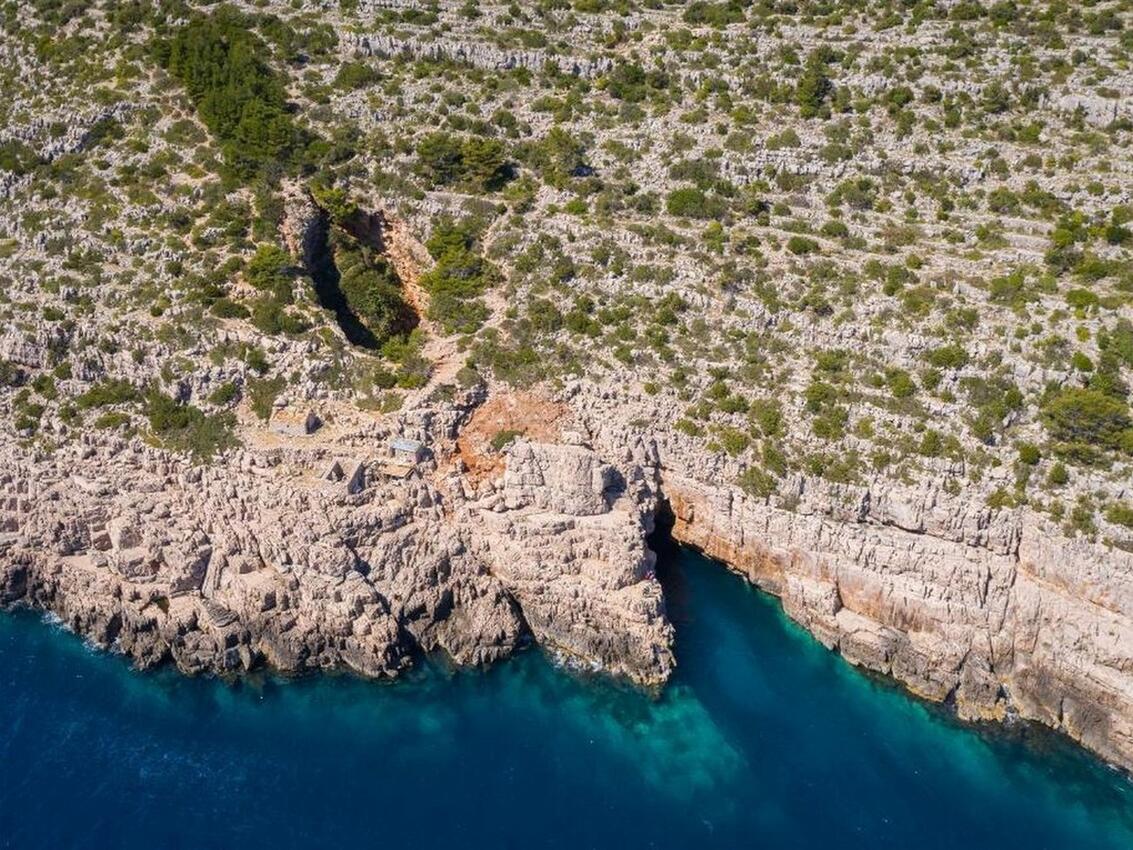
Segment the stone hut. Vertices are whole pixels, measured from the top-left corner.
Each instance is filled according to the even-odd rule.
[[[328,466],[319,477],[322,481],[343,486],[348,494],[355,494],[361,492],[365,487],[365,467],[363,462],[355,459],[336,458]]]
[[[285,407],[274,410],[269,423],[269,427],[272,432],[284,436],[306,436],[314,432],[322,424],[317,415],[312,409],[302,409]]]
[[[390,442],[390,448],[392,455],[392,459],[395,464],[404,464],[413,465],[424,459],[426,452],[424,445],[419,441],[401,437],[397,437]]]

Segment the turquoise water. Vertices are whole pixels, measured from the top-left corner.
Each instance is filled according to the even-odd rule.
[[[28,614],[0,616],[0,847],[220,848],[240,846],[418,848],[828,848],[1133,848],[1133,784],[1047,733],[975,731],[850,668],[785,620],[776,603],[696,554],[681,552],[664,557],[662,574],[678,630],[679,677],[659,702],[601,682],[586,682],[555,670],[534,651],[484,674],[452,674],[435,667],[394,686],[337,677],[249,682],[236,686],[163,674],[134,674],[120,658],[90,651],[76,638]]]

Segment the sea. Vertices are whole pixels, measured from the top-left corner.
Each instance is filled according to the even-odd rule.
[[[660,697],[559,667],[534,648],[487,671],[457,671],[434,659],[394,684],[338,675],[287,679],[265,674],[235,682],[185,678],[170,669],[141,673],[33,612],[0,613],[0,848],[447,848],[564,848],[848,848],[1060,850],[1132,850],[1133,782],[1066,740],[1028,723],[971,725],[845,663],[785,617],[778,602],[693,551],[665,545],[659,569],[677,636],[678,673]]]

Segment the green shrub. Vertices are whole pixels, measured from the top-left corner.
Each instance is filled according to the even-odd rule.
[[[739,23],[745,20],[744,4],[728,0],[712,3],[701,0],[695,0],[687,5],[682,15],[682,20],[691,25],[705,24],[715,27],[722,27],[735,23]]]
[[[1124,526],[1124,527],[1133,528],[1133,506],[1126,503],[1115,503],[1108,508],[1105,515],[1107,520],[1112,523]]]
[[[22,141],[15,139],[0,141],[0,171],[12,172],[18,176],[22,176],[31,172],[43,162],[35,151],[35,150]]]
[[[611,97],[631,103],[639,103],[652,94],[664,91],[669,85],[669,76],[662,71],[645,71],[641,66],[634,63],[619,62],[605,78],[605,88]]]
[[[26,376],[22,369],[16,364],[6,360],[0,360],[0,386],[11,387],[19,387],[25,382]]]
[[[703,430],[692,420],[685,418],[681,418],[674,423],[674,427],[679,431],[689,436],[700,436]]]
[[[247,383],[247,394],[249,401],[249,406],[259,419],[265,421],[269,420],[273,409],[275,400],[287,385],[286,379],[280,375],[273,378],[250,379]]]
[[[76,402],[79,409],[87,409],[119,404],[131,403],[140,400],[142,396],[138,389],[128,381],[121,379],[108,379],[95,385],[77,397]]]
[[[168,448],[174,451],[189,453],[197,460],[209,460],[217,453],[238,444],[233,431],[236,417],[230,412],[208,415],[194,406],[180,403],[152,389],[146,396],[146,412],[152,432]]]
[[[969,421],[972,431],[978,439],[989,444],[993,443],[996,435],[1002,430],[1002,424],[1011,412],[1023,409],[1024,397],[1016,385],[1008,379],[997,376],[989,378],[968,376],[960,380],[960,385],[966,395],[974,414]]]
[[[1099,299],[1097,295],[1092,291],[1080,288],[1068,290],[1065,297],[1066,302],[1070,307],[1081,310],[1085,310],[1098,305]]]
[[[725,213],[725,206],[723,201],[717,197],[708,195],[700,189],[693,187],[675,189],[667,195],[666,206],[667,212],[671,215],[679,217],[705,220],[719,218]]]
[[[848,226],[842,221],[835,219],[831,219],[824,223],[820,231],[822,235],[831,238],[845,238],[849,236],[850,232]]]
[[[561,127],[552,128],[544,138],[528,148],[528,160],[548,184],[559,187],[564,186],[569,179],[583,172],[586,167],[586,145],[580,140]]]
[[[776,478],[759,467],[751,466],[744,470],[738,478],[736,483],[744,492],[755,497],[765,499],[772,495],[777,490],[778,482]]]
[[[823,381],[812,381],[804,391],[805,409],[811,413],[818,413],[828,405],[837,400],[839,396],[838,390],[832,385]]]
[[[1051,395],[1044,403],[1041,412],[1042,419],[1053,439],[1062,442],[1111,449],[1118,448],[1125,431],[1131,427],[1128,406],[1124,401],[1092,389],[1074,388],[1065,388]]]
[[[814,239],[796,234],[791,236],[787,242],[787,249],[792,253],[796,255],[805,255],[817,252],[820,247],[818,242]]]
[[[783,418],[781,404],[773,399],[754,399],[749,406],[749,414],[752,420],[764,437],[774,437],[780,435],[783,430]]]
[[[1069,527],[1072,531],[1080,533],[1088,537],[1092,537],[1098,532],[1094,519],[1094,505],[1084,498],[1080,498],[1071,512]]]
[[[736,456],[744,452],[750,444],[750,437],[742,431],[735,428],[726,427],[721,428],[717,436],[721,446],[729,455]]]
[[[498,273],[494,266],[480,255],[472,223],[467,221],[458,224],[445,217],[437,222],[425,246],[436,261],[435,267],[421,278],[421,284],[430,294],[429,317],[443,325],[448,333],[472,333],[480,327],[488,314],[487,308],[475,297],[496,281]]]
[[[1069,473],[1065,465],[1060,462],[1056,462],[1051,468],[1047,477],[1047,482],[1053,486],[1059,487],[1068,483],[1070,479]]]
[[[132,422],[131,416],[125,412],[117,411],[108,411],[97,417],[93,423],[94,427],[103,430],[116,430]]]
[[[235,382],[230,381],[222,384],[215,389],[209,396],[209,403],[218,406],[226,406],[235,400],[239,395],[239,388]]]
[[[885,378],[888,386],[894,398],[907,398],[913,396],[916,391],[916,384],[912,377],[907,371],[900,369],[888,369]]]
[[[925,354],[925,358],[931,366],[941,369],[957,369],[962,368],[968,364],[970,358],[965,348],[958,343],[952,343],[933,349]]]
[[[244,274],[250,284],[258,290],[271,293],[276,300],[283,304],[290,304],[293,300],[291,276],[288,272],[291,262],[289,255],[276,245],[261,244],[249,262]]]
[[[944,439],[940,432],[934,429],[927,429],[923,434],[917,449],[918,453],[926,457],[939,457],[943,453],[944,447]]]
[[[288,310],[285,305],[270,295],[266,295],[253,301],[250,313],[251,323],[265,335],[273,336],[281,334],[298,334],[307,330],[310,326],[302,317]]]
[[[248,346],[244,352],[244,361],[248,368],[259,375],[263,375],[271,368],[271,364],[263,350],[255,346]]]
[[[371,65],[360,61],[343,62],[339,67],[334,80],[334,84],[337,89],[345,91],[357,90],[374,84],[380,81],[381,77],[377,70]]]
[[[341,225],[355,218],[359,212],[359,207],[345,189],[320,182],[313,182],[309,187],[312,198],[316,205],[327,213],[333,222]]]
[[[210,312],[218,318],[223,318],[246,319],[250,317],[251,313],[246,307],[226,297],[221,297],[214,301],[210,306]]]
[[[525,432],[521,429],[502,429],[493,436],[490,441],[490,445],[494,451],[499,452],[515,439],[522,436]]]
[[[1018,500],[1014,494],[1007,490],[1001,487],[992,492],[987,499],[987,506],[993,509],[1005,509],[1013,508],[1018,506]]]

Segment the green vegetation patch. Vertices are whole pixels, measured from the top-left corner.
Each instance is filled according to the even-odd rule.
[[[208,415],[195,406],[181,403],[155,390],[151,390],[146,396],[146,412],[151,430],[167,449],[191,454],[196,460],[209,460],[218,453],[237,445],[238,441],[233,432],[236,417],[230,412]]]
[[[158,62],[184,86],[201,119],[221,143],[226,166],[234,177],[244,181],[259,175],[277,176],[279,170],[298,161],[311,137],[297,126],[288,110],[286,89],[283,77],[272,69],[263,58],[271,54],[268,45],[251,29],[249,20],[229,7],[220,7],[209,15],[195,17],[168,38],[157,42],[155,52]]]

